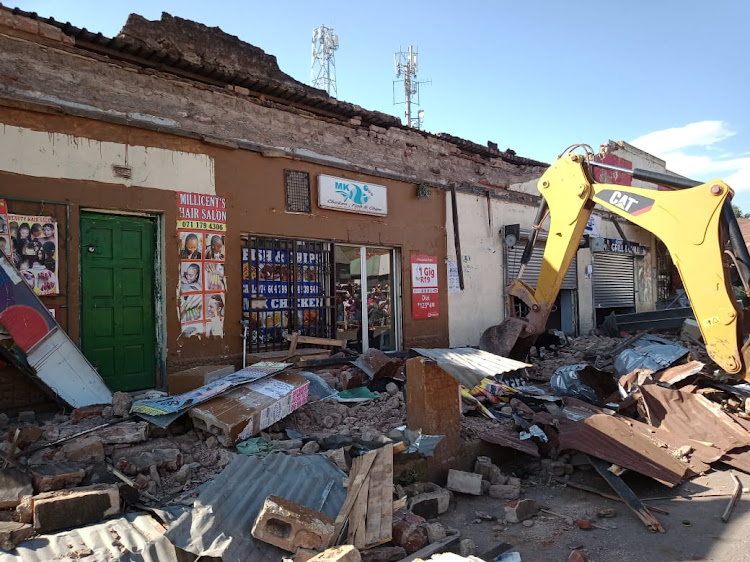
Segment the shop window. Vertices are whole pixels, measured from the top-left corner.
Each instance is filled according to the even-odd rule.
[[[332,244],[325,242],[249,236],[245,238],[242,250],[243,282],[243,317],[248,323],[247,349],[252,352],[285,349],[290,346],[285,336],[295,330],[302,335],[326,338],[335,338],[335,298],[333,294],[333,269]]]
[[[311,213],[310,181],[308,172],[292,170],[285,170],[286,202],[286,210],[290,212],[294,212]]]
[[[335,250],[335,262],[337,338],[347,340],[350,348],[361,352],[371,348],[375,348],[386,351],[399,349],[398,313],[396,263],[397,255],[395,250],[386,248],[336,245]]]

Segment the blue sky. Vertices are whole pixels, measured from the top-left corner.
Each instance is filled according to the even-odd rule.
[[[715,0],[709,3],[692,0],[633,0],[622,2],[538,0],[369,2],[317,1],[215,1],[133,0],[115,3],[84,0],[18,0],[8,4],[111,36],[117,34],[131,11],[156,20],[162,11],[220,28],[276,56],[281,69],[301,82],[310,82],[312,29],[322,24],[333,27],[341,42],[336,57],[338,98],[403,118],[404,105],[393,105],[393,53],[412,45],[419,51],[419,79],[432,81],[421,89],[421,109],[425,111],[424,129],[434,133],[444,132],[483,144],[490,140],[523,156],[550,162],[569,144],[586,143],[596,148],[609,140],[623,140],[665,159],[671,170],[704,182],[719,176],[736,189],[735,203],[750,212],[750,113],[748,97],[750,3],[734,0]]]

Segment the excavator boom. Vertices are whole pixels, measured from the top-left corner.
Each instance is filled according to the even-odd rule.
[[[502,323],[485,331],[480,342],[481,349],[524,360],[537,335],[542,332],[595,204],[599,205],[656,235],[667,247],[678,270],[711,358],[728,373],[750,380],[748,346],[742,346],[741,314],[731,286],[725,255],[729,251],[746,285],[750,260],[742,239],[736,240],[736,221],[729,205],[733,192],[723,181],[717,180],[674,191],[662,191],[626,186],[594,183],[588,172],[589,163],[582,155],[570,153],[560,157],[539,180],[538,188],[544,199],[534,228],[539,229],[549,209],[550,225],[541,269],[536,287],[531,287],[518,278],[506,288],[507,298],[520,300],[528,306],[529,312],[525,317],[510,316]],[[694,182],[660,174],[660,183],[685,184]],[[734,251],[725,250],[725,241],[732,233],[731,240]],[[526,249],[533,248],[533,238]],[[515,307],[509,307],[512,315]]]

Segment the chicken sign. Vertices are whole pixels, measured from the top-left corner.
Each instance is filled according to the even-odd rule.
[[[424,319],[435,318],[439,316],[439,299],[437,269],[437,257],[433,256],[418,254],[411,254],[412,288],[412,319]]]

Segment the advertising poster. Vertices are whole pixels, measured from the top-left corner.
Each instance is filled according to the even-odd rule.
[[[178,192],[178,218],[177,227],[179,238],[180,266],[179,297],[179,313],[182,330],[181,335],[185,337],[198,336],[223,337],[226,300],[225,251],[226,221],[226,199],[222,197],[193,193]]]
[[[58,280],[59,242],[57,221],[53,217],[47,216],[24,215],[9,213],[5,200],[0,200],[0,247],[13,261],[25,281],[38,296],[56,295],[60,293]]]
[[[297,251],[292,256],[288,250],[269,250],[244,247],[242,251],[243,281],[243,315],[250,323],[250,339],[253,344],[261,344],[282,342],[292,323],[303,336],[307,326],[315,327],[320,322],[319,313],[324,304],[324,288],[320,278],[320,264],[323,256],[319,252]],[[297,320],[290,323],[290,316],[296,308]],[[294,290],[297,298],[291,298]],[[257,302],[261,304],[262,308],[258,308]]]
[[[422,319],[435,318],[439,316],[439,299],[437,273],[437,256],[432,256],[417,254],[411,254],[411,260],[412,282],[412,318],[417,319]]]

